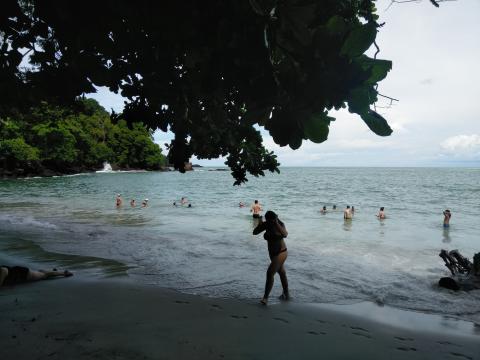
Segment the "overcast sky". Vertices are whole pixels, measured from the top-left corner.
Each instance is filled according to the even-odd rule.
[[[359,117],[345,111],[329,113],[338,119],[331,124],[329,139],[320,145],[304,141],[302,147],[294,152],[288,147],[280,148],[263,130],[265,146],[276,153],[282,166],[480,166],[480,48],[480,0],[461,0],[441,3],[440,8],[435,8],[428,0],[394,5],[386,11],[390,0],[380,0],[377,5],[380,22],[386,22],[376,38],[381,51],[377,57],[393,61],[393,69],[379,87],[380,93],[401,100],[388,109],[377,109],[387,119],[394,131],[390,137],[378,137],[371,132]],[[123,98],[102,90],[93,95],[107,110],[113,109],[118,112],[123,109]],[[162,145],[171,139],[171,134],[156,132],[155,140]],[[193,162],[203,165],[223,165],[224,160],[198,161],[193,158]]]

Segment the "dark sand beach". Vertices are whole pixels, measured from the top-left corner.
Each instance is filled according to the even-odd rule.
[[[208,298],[183,294],[171,290],[134,284],[124,280],[103,280],[87,281],[77,276],[72,278],[46,281],[0,289],[0,359],[30,360],[39,359],[321,359],[480,359],[480,328],[472,323],[438,316],[405,311],[364,303],[353,305],[318,305],[293,302],[262,306],[253,301]]]

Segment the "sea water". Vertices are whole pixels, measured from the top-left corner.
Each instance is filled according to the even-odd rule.
[[[325,303],[353,303],[367,300],[400,308],[447,315],[480,322],[480,291],[454,293],[437,287],[438,278],[449,274],[438,254],[441,249],[456,249],[469,258],[480,251],[480,169],[438,168],[282,168],[280,173],[257,178],[251,176],[245,185],[235,187],[229,171],[201,168],[191,172],[96,173],[62,177],[0,180],[0,250],[4,258],[20,259],[32,266],[66,266],[80,276],[96,277],[126,275],[135,281],[201,295],[245,299],[259,299],[263,293],[265,272],[269,262],[266,244],[262,235],[253,236],[254,221],[249,210],[250,204],[257,198],[265,210],[273,210],[286,225],[289,234],[286,240],[288,251],[286,269],[294,301]],[[442,229],[443,211],[446,207],[453,211],[449,230]],[[353,221],[343,221],[343,209],[347,204],[356,207]],[[115,197],[119,192],[124,200],[122,208],[115,208]],[[381,221],[375,216],[383,205],[388,218]],[[282,293],[277,277],[271,298]],[[180,206],[180,197],[187,197],[192,207]],[[144,198],[149,198],[148,207],[139,206]],[[329,211],[323,216],[319,210],[325,205]],[[133,209],[128,202],[136,198],[137,206]],[[247,203],[247,207],[239,208],[239,202]]]

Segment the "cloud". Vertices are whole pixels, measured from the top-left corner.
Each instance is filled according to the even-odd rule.
[[[424,79],[421,81],[420,82],[421,85],[432,85],[433,83],[433,79],[431,78],[427,78],[425,79]]]
[[[470,135],[458,135],[450,137],[443,141],[440,145],[442,149],[448,152],[453,153],[463,153],[461,154],[470,153],[476,153],[480,151],[480,135],[476,134]]]
[[[408,133],[408,129],[402,123],[398,121],[389,121],[389,124],[392,129],[396,134],[399,133]]]

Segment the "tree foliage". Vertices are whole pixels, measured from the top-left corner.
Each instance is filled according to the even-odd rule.
[[[391,61],[367,57],[365,53],[373,44],[380,27],[374,0],[188,0],[167,2],[150,0],[136,2],[124,0],[78,1],[3,0],[0,16],[0,99],[5,100],[0,107],[0,114],[8,114],[12,109],[30,105],[32,101],[46,100],[52,103],[68,103],[81,94],[95,91],[94,85],[105,86],[128,99],[124,111],[113,116],[130,124],[139,118],[151,129],[171,130],[176,136],[169,145],[169,155],[177,169],[183,170],[184,163],[193,155],[203,159],[225,156],[237,183],[245,181],[247,171],[256,176],[263,175],[265,170],[278,171],[276,156],[264,148],[257,125],[267,129],[277,144],[297,149],[307,139],[319,143],[327,139],[332,118],[328,114],[330,110],[348,107],[349,111],[358,115],[373,132],[381,136],[390,135],[392,131],[383,117],[371,109],[378,96],[377,85],[393,67]],[[20,66],[28,60],[30,68]]]
[[[105,160],[120,168],[135,168],[156,170],[166,165],[166,158],[162,155],[160,147],[153,142],[152,132],[147,129],[145,125],[140,122],[133,122],[130,128],[125,121],[121,120],[116,124],[112,123],[109,115],[95,100],[88,99],[76,102],[76,112],[69,108],[49,105],[41,102],[37,107],[30,109],[26,114],[16,113],[13,117],[0,118],[0,163],[5,171],[14,171],[22,168],[20,175],[31,174],[40,174],[46,169],[61,173],[65,173],[99,168]]]

